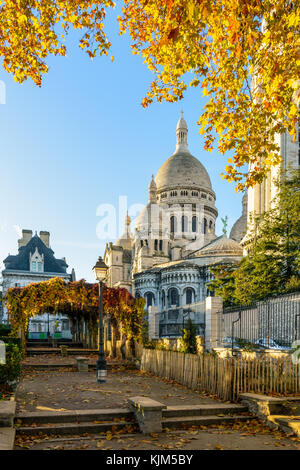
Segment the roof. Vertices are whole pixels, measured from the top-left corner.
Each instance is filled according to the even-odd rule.
[[[134,277],[137,277],[149,274],[153,274],[158,273],[165,270],[176,269],[185,268],[183,269],[190,268],[200,268],[199,264],[195,263],[195,262],[183,259],[182,260],[178,260],[155,265],[152,267],[139,272],[134,274]]]
[[[52,249],[47,247],[37,235],[34,235],[30,240],[25,246],[20,246],[18,255],[10,255],[3,261],[5,266],[5,270],[10,271],[30,271],[30,253],[33,254],[37,248],[39,253],[44,255],[44,273],[56,273],[60,274],[65,273],[68,266],[64,259],[58,259],[54,257],[54,253]]]
[[[197,257],[210,256],[208,255],[216,256],[221,254],[225,254],[242,255],[243,250],[242,249],[238,242],[224,235],[215,239],[206,245],[202,248],[190,254],[189,254],[188,258],[193,258]]]
[[[164,162],[158,171],[155,180],[157,186],[157,190],[160,191],[167,188],[178,187],[184,187],[188,186],[191,187],[212,189],[210,178],[207,171],[200,161],[196,157],[192,156],[188,150],[184,151],[175,152],[168,160]]]

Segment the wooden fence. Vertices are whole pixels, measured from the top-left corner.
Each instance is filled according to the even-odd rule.
[[[205,391],[217,396],[226,401],[238,401],[239,393],[248,392],[267,394],[272,393],[277,393],[282,395],[300,392],[300,365],[292,362],[291,357],[283,358],[262,357],[251,359],[246,359],[241,357],[223,358],[210,354],[197,355],[168,351],[144,349],[141,362],[141,369],[170,380],[174,380],[194,390]]]

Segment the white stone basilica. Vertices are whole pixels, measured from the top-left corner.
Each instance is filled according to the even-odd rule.
[[[149,186],[149,196],[148,203],[137,216],[134,235],[130,230],[130,217],[126,216],[124,233],[115,244],[107,243],[103,260],[109,267],[106,282],[111,287],[125,287],[136,296],[145,297],[148,307],[155,308],[160,318],[160,335],[175,335],[182,326],[183,317],[187,311],[196,324],[201,325],[202,310],[191,305],[201,304],[210,293],[205,286],[211,275],[208,267],[220,263],[236,263],[242,258],[242,249],[239,243],[246,231],[247,213],[247,200],[243,198],[243,214],[232,230],[231,239],[224,235],[217,237],[215,233],[215,224],[218,213],[215,203],[216,197],[207,171],[200,161],[189,152],[187,141],[188,127],[182,115],[176,127],[177,143],[175,152],[160,168],[155,178],[153,176]]]

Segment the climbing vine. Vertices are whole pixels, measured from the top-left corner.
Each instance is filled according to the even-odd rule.
[[[59,313],[67,315],[71,320],[84,320],[89,327],[91,333],[97,326],[99,314],[99,298],[98,283],[92,284],[88,283],[83,280],[72,282],[66,282],[62,279],[57,277],[43,282],[30,284],[24,287],[16,287],[8,289],[5,295],[5,303],[8,310],[9,319],[14,332],[20,331],[25,333],[28,327],[29,321],[32,317],[46,313],[54,314]],[[111,323],[114,327],[119,327],[126,336],[130,339],[139,340],[141,335],[142,321],[144,310],[144,300],[136,299],[124,288],[110,288],[104,285],[103,288],[103,299],[104,315],[109,315]]]

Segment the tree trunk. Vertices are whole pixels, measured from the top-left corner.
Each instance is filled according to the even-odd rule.
[[[113,325],[111,325],[111,357],[115,358],[116,356],[116,351],[117,331],[117,327]]]
[[[121,333],[121,344],[120,349],[121,355],[123,360],[126,359],[126,335],[123,333]]]
[[[132,357],[135,358],[136,358],[136,352],[135,343],[135,339],[133,338],[131,338],[130,342]]]

